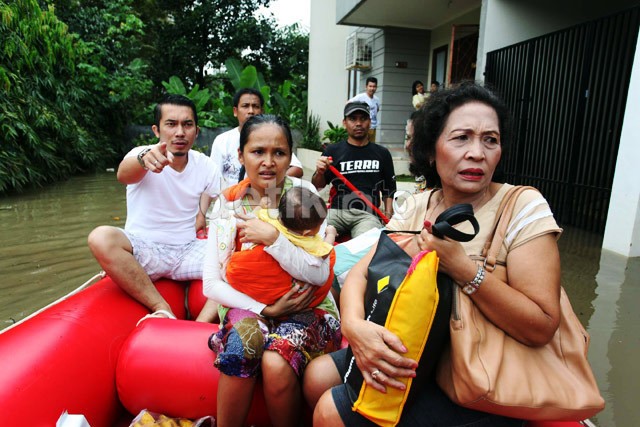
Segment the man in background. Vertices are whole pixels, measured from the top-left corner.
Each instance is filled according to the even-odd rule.
[[[378,124],[378,113],[380,110],[380,100],[375,94],[377,90],[377,86],[378,82],[376,77],[368,77],[366,80],[366,88],[365,92],[359,94],[350,99],[348,102],[364,102],[369,106],[371,123],[369,130],[368,138],[369,142],[376,142],[376,131]]]
[[[237,183],[240,179],[241,166],[238,153],[240,137],[240,131],[245,122],[252,116],[262,114],[264,106],[264,98],[260,91],[253,88],[242,88],[236,92],[233,98],[233,113],[238,121],[238,126],[217,136],[212,145],[210,156],[213,161],[222,175],[221,190]],[[303,173],[302,164],[294,154],[292,154],[291,165],[287,172],[289,176],[302,177]]]

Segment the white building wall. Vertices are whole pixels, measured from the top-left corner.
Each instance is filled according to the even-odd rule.
[[[310,9],[309,65],[308,78],[308,113],[320,116],[320,136],[328,128],[327,121],[342,123],[342,113],[348,90],[347,72],[345,68],[345,41],[349,34],[354,31],[354,27],[336,25],[336,0],[311,0]]]
[[[481,25],[481,34],[478,50],[478,60],[476,72],[476,78],[484,81],[484,71],[487,53],[513,44],[568,27],[578,22],[585,20],[574,17],[582,8],[570,10],[571,4],[577,2],[570,0],[560,2],[545,0],[530,2],[502,0],[483,0],[483,7]],[[548,13],[552,9],[554,13]]]
[[[637,140],[640,133],[640,102],[640,42],[640,37],[637,44],[628,95],[618,154],[603,243],[603,248],[628,257],[640,257],[640,168],[638,168],[638,159],[640,159],[640,145]]]

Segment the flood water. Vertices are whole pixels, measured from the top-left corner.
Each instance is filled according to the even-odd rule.
[[[105,224],[123,227],[126,213],[124,185],[118,184],[114,172],[73,178],[68,181],[14,196],[0,197],[0,330],[75,289],[100,270],[86,244],[87,235],[94,227]],[[628,259],[599,249],[603,237],[568,227],[560,240],[564,286],[580,319],[591,335],[589,358],[602,393],[607,403],[606,409],[591,420],[597,425],[603,427],[634,427],[640,424],[640,406],[637,401],[640,390],[640,311],[635,305],[640,299],[640,258]]]
[[[5,327],[73,290],[102,269],[94,259],[87,245],[87,235],[98,225],[106,224],[123,227],[126,214],[125,187],[116,180],[115,172],[90,176],[75,177],[67,181],[27,192],[20,195],[0,198],[0,314],[0,327]]]

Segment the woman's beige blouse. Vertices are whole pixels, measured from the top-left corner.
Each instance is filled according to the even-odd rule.
[[[558,238],[563,230],[557,225],[547,201],[539,192],[532,190],[525,190],[518,198],[508,227],[506,236],[497,258],[498,264],[504,265],[508,252],[539,236],[550,233],[556,233]],[[433,190],[417,194],[408,195],[396,208],[396,213],[387,225],[388,229],[397,231],[408,230],[421,230],[426,217],[429,197]],[[475,257],[481,255],[484,244],[492,233],[492,229],[496,213],[502,200],[509,188],[514,187],[509,184],[504,184],[494,196],[474,214],[480,225],[480,230],[477,236],[471,241],[462,243],[467,255]],[[454,227],[459,230],[468,233],[472,233],[474,228],[466,222]]]

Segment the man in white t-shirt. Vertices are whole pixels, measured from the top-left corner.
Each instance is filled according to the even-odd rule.
[[[368,135],[369,142],[376,142],[376,131],[378,124],[378,113],[380,110],[380,100],[375,94],[377,90],[377,78],[373,77],[368,77],[366,80],[366,88],[365,92],[359,94],[348,100],[347,102],[364,102],[369,106],[371,123]]]
[[[155,123],[151,128],[160,142],[156,145],[136,147],[127,154],[119,165],[117,177],[120,182],[127,185],[127,219],[124,229],[111,226],[99,226],[91,232],[88,239],[90,249],[105,272],[128,294],[151,311],[153,316],[175,318],[170,306],[154,286],[153,281],[165,277],[180,281],[201,279],[206,241],[196,237],[198,231],[206,227],[205,213],[211,200],[219,194],[220,173],[208,156],[191,149],[199,132],[195,104],[182,95],[166,95],[155,108]],[[217,305],[211,300],[196,320],[209,321],[214,319]]]
[[[238,183],[241,169],[241,165],[239,161],[239,152],[240,130],[249,117],[263,113],[264,99],[260,91],[252,88],[243,88],[236,92],[233,99],[233,112],[238,121],[238,126],[217,136],[212,145],[210,156],[222,174],[221,190],[235,184]],[[302,177],[303,173],[302,164],[293,153],[291,163],[286,175],[297,177]]]

